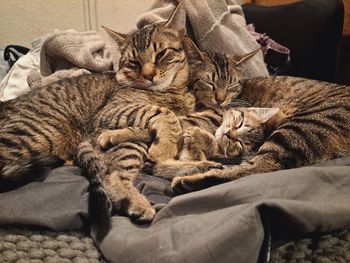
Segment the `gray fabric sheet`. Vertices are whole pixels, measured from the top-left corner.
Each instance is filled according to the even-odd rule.
[[[173,194],[170,188],[170,183],[164,180],[144,175],[136,182],[139,189],[160,209],[151,225],[135,225],[128,218],[117,216],[112,217],[113,228],[99,246],[105,257],[112,262],[247,262],[257,262],[260,249],[267,250],[266,242],[270,234],[275,238],[288,238],[314,232],[324,232],[350,225],[350,157],[332,161],[317,167],[307,167],[251,176],[196,192],[172,198]],[[0,194],[0,224],[28,224],[48,227],[60,231],[81,228],[87,212],[87,181],[80,174],[80,170],[75,167],[62,167],[52,171],[43,182],[34,182],[13,191]]]
[[[46,227],[59,231],[73,230],[83,227],[83,223],[82,219],[87,216],[88,208],[88,183],[86,179],[80,175],[81,171],[78,167],[69,167],[65,166],[52,170],[43,181],[33,182],[9,192],[0,193],[0,225],[14,224],[25,225],[34,225]]]
[[[105,257],[112,262],[192,262],[236,262],[257,262],[264,237],[263,223],[270,229],[271,235],[275,238],[280,237],[284,238],[316,231],[320,232],[329,231],[350,224],[350,159],[346,158],[328,163],[321,167],[307,167],[251,176],[196,192],[173,198],[165,207],[158,212],[155,219],[151,225],[146,227],[133,224],[129,219],[121,217],[113,217],[113,226],[111,231],[101,243],[100,248]]]

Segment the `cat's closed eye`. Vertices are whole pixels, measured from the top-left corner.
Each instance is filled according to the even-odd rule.
[[[128,60],[125,65],[125,66],[129,68],[136,69],[141,68],[141,63],[137,60]]]
[[[229,84],[227,87],[228,92],[229,91],[233,91],[238,87],[241,85],[238,83],[231,83],[233,84]]]
[[[243,114],[242,112],[242,114],[239,118],[237,123],[236,124],[235,129],[238,129],[242,127],[244,122],[244,117],[242,116]]]
[[[215,91],[216,89],[216,87],[214,83],[212,82],[204,81],[206,82],[203,82],[205,88],[210,91]]]
[[[163,49],[163,50],[159,52],[156,56],[156,61],[158,62],[163,58],[167,51],[167,49]]]

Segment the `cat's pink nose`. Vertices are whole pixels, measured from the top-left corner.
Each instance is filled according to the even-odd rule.
[[[236,140],[238,136],[238,133],[237,132],[233,130],[230,130],[225,133],[225,134],[229,139]]]
[[[224,102],[226,98],[226,94],[221,92],[217,92],[216,94],[215,92],[215,99],[216,101],[219,105]]]
[[[152,81],[154,76],[155,76],[155,65],[153,63],[147,62],[149,63],[145,63],[142,67],[142,72],[141,70],[142,77],[148,80]]]

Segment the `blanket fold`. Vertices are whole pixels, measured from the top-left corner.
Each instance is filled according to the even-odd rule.
[[[78,32],[74,30],[69,30],[65,31],[56,31],[52,34],[48,35],[42,46],[40,54],[40,70],[33,70],[28,76],[28,83],[32,89],[41,86],[47,85],[60,79],[79,76],[79,75],[86,74],[93,72],[106,72],[112,70],[117,66],[117,62],[119,59],[119,52],[116,46],[112,44],[110,40],[102,37],[99,33],[94,31]]]

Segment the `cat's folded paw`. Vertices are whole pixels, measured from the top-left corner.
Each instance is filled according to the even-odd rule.
[[[111,136],[111,132],[107,131],[102,133],[98,136],[97,141],[98,145],[103,149],[106,150],[112,147],[114,145],[112,145],[110,140]]]
[[[183,194],[194,191],[196,190],[195,183],[196,185],[195,181],[194,184],[191,179],[192,176],[176,176],[172,181],[171,186],[173,190],[176,194]]]

